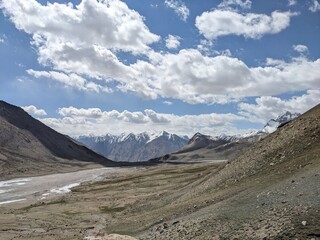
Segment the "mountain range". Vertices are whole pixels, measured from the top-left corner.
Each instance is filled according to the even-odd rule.
[[[262,138],[275,131],[280,126],[290,121],[301,114],[295,113],[293,114],[287,111],[275,119],[269,120],[262,130],[243,135],[231,136],[226,135],[212,136],[197,133],[190,139],[186,136],[180,136],[173,134],[164,131],[160,133],[155,133],[125,134],[117,135],[107,134],[104,136],[81,136],[75,139],[84,144],[95,151],[114,161],[139,162],[157,159],[175,159],[191,160],[196,158],[209,159],[229,159],[233,157],[237,154]],[[170,158],[168,154],[173,155]]]
[[[129,134],[122,134],[118,136],[116,135],[107,134],[101,137],[89,136],[82,136],[76,139],[82,143],[94,150],[115,161],[138,162],[142,161],[146,161],[152,158],[159,157],[169,153],[176,152],[188,143],[188,137],[183,137],[163,131],[164,132],[150,134],[145,132],[144,133],[136,134],[131,133]]]
[[[146,161],[150,159],[173,160],[181,159],[185,160],[202,159],[230,159],[251,145],[267,135],[277,127],[282,126],[298,115],[286,112],[283,116],[270,120],[262,130],[245,136],[228,136],[222,135],[217,137],[213,137],[197,133],[190,139],[173,134],[164,131],[157,134],[149,134],[145,132],[140,134],[124,134],[117,136],[108,134],[102,137],[85,136],[80,137],[76,140],[55,131],[32,117],[22,109],[16,106],[0,101],[0,127],[1,131],[0,140],[0,179],[18,177],[30,175],[37,175],[48,174],[54,172],[63,172],[77,170],[85,167],[102,166],[118,166],[118,161],[135,162]],[[117,161],[113,163],[110,159]]]

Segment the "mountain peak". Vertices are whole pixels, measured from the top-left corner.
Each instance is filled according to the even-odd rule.
[[[260,132],[266,133],[270,134],[269,133],[275,132],[278,127],[283,125],[291,121],[301,115],[300,113],[292,113],[289,111],[285,111],[284,113],[280,115],[275,119],[270,119],[264,127]]]
[[[78,138],[77,140],[87,145],[96,151],[116,161],[128,161],[133,162],[144,161],[170,153],[174,152],[180,149],[187,144],[188,139],[179,136],[174,134],[169,133],[165,131],[160,132],[152,133],[143,132],[138,134],[132,133],[127,134],[123,134],[119,136],[115,135],[106,134],[105,137],[95,138],[85,137]]]

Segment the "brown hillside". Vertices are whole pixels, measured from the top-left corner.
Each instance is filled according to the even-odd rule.
[[[1,132],[0,137],[0,179],[9,176],[20,176],[32,174],[42,174],[55,171],[66,171],[68,167],[78,167],[91,163],[96,163],[111,166],[115,164],[113,162],[96,153],[82,145],[78,144],[70,138],[63,135],[50,128],[39,121],[33,118],[22,109],[16,106],[0,101],[0,128]]]

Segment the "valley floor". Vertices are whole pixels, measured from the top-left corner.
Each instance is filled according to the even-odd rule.
[[[112,178],[92,183],[85,183],[75,188],[69,193],[33,202],[19,202],[7,205],[0,205],[0,233],[1,239],[106,239],[102,237],[114,233],[133,236],[138,239],[296,239],[320,239],[320,197],[319,193],[320,179],[320,162],[316,161],[296,171],[300,167],[293,165],[292,169],[270,167],[265,171],[239,182],[231,180],[216,188],[210,188],[210,178],[228,163],[202,163],[181,165],[166,164],[118,174]]]

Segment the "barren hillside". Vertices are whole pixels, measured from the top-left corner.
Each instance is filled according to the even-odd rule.
[[[0,178],[10,178],[20,176],[26,176],[36,174],[38,175],[53,172],[63,172],[74,168],[75,169],[94,163],[102,165],[114,165],[114,163],[89,149],[77,143],[70,138],[55,131],[29,115],[25,111],[20,108],[0,100],[0,167]]]

